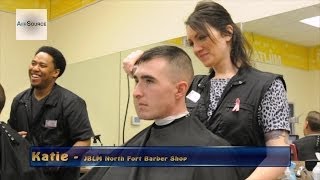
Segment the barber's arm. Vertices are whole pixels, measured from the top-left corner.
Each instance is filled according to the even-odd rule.
[[[246,179],[249,180],[260,180],[268,179],[272,180],[273,179],[277,179],[282,176],[284,172],[286,167],[257,167],[253,173]],[[288,132],[285,130],[274,130],[265,134],[266,146],[289,146],[288,143]],[[267,159],[268,157],[268,153],[266,158]]]
[[[69,132],[70,137],[69,138],[74,142],[73,146],[90,146],[91,138],[94,136],[89,119],[85,101],[79,97],[74,99],[67,104],[66,103],[64,113],[65,117],[63,118],[67,119],[68,125],[67,129],[70,133]]]

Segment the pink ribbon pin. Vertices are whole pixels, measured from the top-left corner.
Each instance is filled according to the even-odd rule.
[[[238,98],[236,98],[235,105],[233,109],[232,108],[233,113],[234,111],[238,112],[240,108],[240,99]]]

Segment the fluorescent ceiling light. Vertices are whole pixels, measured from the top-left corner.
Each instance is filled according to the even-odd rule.
[[[315,16],[313,17],[301,20],[299,21],[301,22],[315,27],[320,28],[320,16]]]

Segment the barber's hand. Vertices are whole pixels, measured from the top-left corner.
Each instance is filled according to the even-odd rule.
[[[26,131],[21,131],[17,133],[22,136],[24,139],[26,137],[27,133]]]
[[[143,51],[141,50],[137,50],[133,52],[128,55],[123,61],[123,68],[126,73],[131,77],[133,76],[134,65],[139,58],[140,58],[143,53]]]

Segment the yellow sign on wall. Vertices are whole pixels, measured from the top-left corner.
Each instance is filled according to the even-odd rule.
[[[309,69],[312,70],[320,70],[320,45],[315,47],[309,48]]]
[[[280,65],[297,68],[307,70],[320,70],[320,46],[311,48],[298,45],[284,41],[279,40],[270,38],[256,34],[247,32],[246,31],[245,35],[247,39],[254,49],[253,60],[270,64]]]

